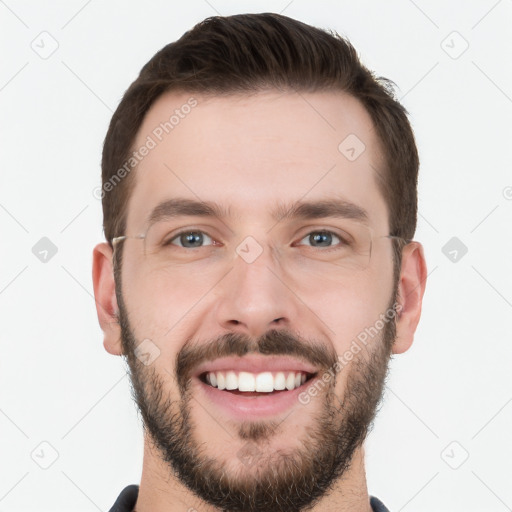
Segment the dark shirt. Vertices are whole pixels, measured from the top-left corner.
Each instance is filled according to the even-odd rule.
[[[130,485],[125,488],[121,493],[113,506],[109,512],[132,512],[136,502],[139,488],[138,485]],[[372,507],[373,512],[390,512],[384,505],[381,501],[374,497],[370,497],[370,503]]]

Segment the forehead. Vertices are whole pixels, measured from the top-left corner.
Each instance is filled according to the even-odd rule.
[[[279,204],[291,205],[296,201],[340,198],[354,203],[367,211],[370,223],[387,229],[387,208],[376,184],[384,172],[384,161],[371,118],[358,100],[341,92],[302,93],[282,92],[272,90],[249,95],[208,96],[174,92],[162,95],[149,110],[137,135],[133,149],[138,153],[134,188],[128,206],[127,226],[139,230],[155,206],[162,202],[176,197],[215,202],[224,206],[239,219],[249,216],[263,222],[267,211]]]

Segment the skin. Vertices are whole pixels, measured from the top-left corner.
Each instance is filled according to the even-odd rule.
[[[386,238],[373,245],[371,263],[365,270],[349,273],[319,259],[305,248],[293,248],[291,244],[316,229],[336,229],[337,219],[276,223],[268,214],[278,201],[289,205],[298,200],[345,198],[368,211],[368,223],[376,236],[389,234],[388,209],[378,188],[375,170],[383,167],[383,156],[369,115],[356,99],[339,92],[293,94],[270,91],[251,96],[207,97],[194,95],[199,104],[137,165],[135,187],[128,203],[126,235],[144,233],[146,217],[157,203],[175,196],[214,201],[231,209],[234,217],[222,220],[183,217],[175,226],[201,228],[226,246],[225,257],[214,260],[205,252],[168,272],[147,263],[142,254],[142,240],[125,240],[121,278],[123,298],[136,339],[151,339],[161,353],[151,366],[165,381],[170,398],[179,399],[177,382],[173,377],[173,361],[186,340],[207,341],[229,332],[245,334],[255,339],[279,325],[343,354],[357,335],[386,311],[393,289],[392,244]],[[137,507],[137,512],[196,509],[201,512],[218,510],[193,495],[171,471],[146,433],[143,470]],[[404,248],[398,288],[401,313],[396,320],[396,339],[391,352],[401,354],[411,346],[420,315],[427,273],[422,245],[415,241]],[[191,405],[197,439],[205,443],[206,454],[224,463],[227,472],[245,471],[236,455],[246,442],[236,437],[239,426],[194,392],[198,402]],[[123,354],[110,246],[100,242],[93,251],[93,281],[99,321],[103,331],[105,349],[114,356]],[[355,450],[349,470],[311,510],[370,512],[364,466],[364,447]],[[319,398],[288,417],[266,447],[270,451],[296,448],[297,438],[313,421],[320,405]],[[154,129],[192,96],[184,93],[166,93],[157,100],[146,116],[134,146],[139,148]],[[355,161],[349,161],[337,148],[349,134],[356,134],[367,148]],[[249,265],[234,250],[249,235],[263,247],[263,253]],[[340,374],[334,389],[339,398],[343,397],[348,371]],[[295,256],[302,250],[305,258]]]

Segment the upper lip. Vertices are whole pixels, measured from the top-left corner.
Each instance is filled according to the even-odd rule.
[[[212,361],[205,362],[198,366],[194,376],[198,377],[206,372],[227,371],[243,371],[257,374],[268,371],[273,372],[285,371],[303,372],[312,374],[317,373],[318,369],[314,366],[304,361],[288,356],[244,355],[246,356],[235,356],[219,358]]]

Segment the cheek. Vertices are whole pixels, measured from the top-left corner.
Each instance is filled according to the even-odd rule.
[[[380,301],[373,293],[363,294],[360,289],[357,295],[353,293],[345,296],[335,295],[326,298],[327,302],[325,306],[323,315],[325,323],[334,331],[332,338],[337,354],[341,355],[347,350],[363,336],[365,332],[372,328],[380,318],[381,314],[385,312],[387,301]]]
[[[392,291],[392,279],[390,275],[383,272],[378,273],[369,268],[366,271],[338,276],[333,272],[329,276],[311,273],[307,283],[303,282],[297,289],[296,293],[321,322],[327,338],[331,339],[338,354],[347,350],[350,345],[365,329],[375,325],[388,306]]]
[[[218,280],[218,276],[213,272],[208,272],[208,269],[198,270],[184,267],[176,268],[171,272],[163,269],[146,270],[143,265],[127,261],[123,269],[123,297],[127,308],[130,313],[130,320],[138,338],[147,337],[157,340],[167,340],[179,337],[180,330],[187,324],[194,321],[199,313],[198,305],[206,292],[212,288]]]

